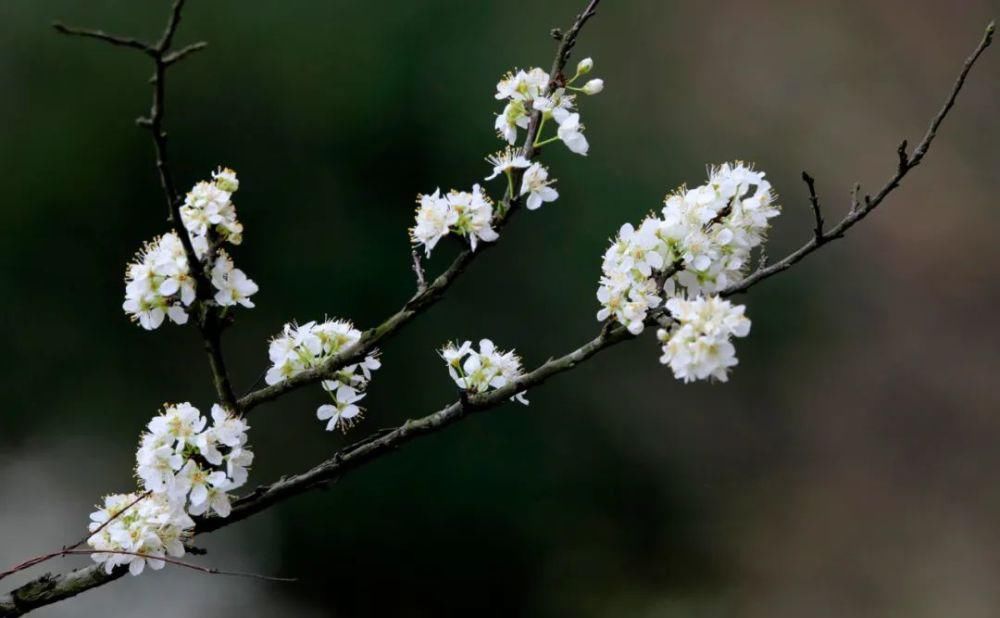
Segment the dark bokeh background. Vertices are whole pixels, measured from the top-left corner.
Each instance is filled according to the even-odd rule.
[[[530,393],[531,407],[509,406],[420,441],[342,480],[329,491],[303,497],[211,537],[206,564],[301,576],[294,586],[223,580],[174,570],[108,586],[38,615],[207,616],[235,610],[246,616],[857,616],[995,616],[1000,610],[1000,399],[995,388],[1000,352],[997,225],[998,59],[993,49],[978,68],[931,154],[881,210],[840,242],[746,296],[754,333],[739,344],[740,365],[727,385],[681,385],[660,364],[652,336],[616,349]],[[433,348],[449,338],[491,337],[536,364],[593,336],[596,280],[607,239],[623,221],[636,221],[677,184],[702,182],[706,163],[750,159],[767,171],[785,206],[769,251],[777,256],[808,238],[810,221],[799,171],[812,171],[831,218],[843,212],[855,180],[872,192],[891,174],[900,138],[916,143],[997,5],[990,2],[667,2],[610,0],[579,41],[578,54],[593,56],[607,91],[582,103],[593,151],[584,159],[553,146],[545,157],[559,183],[560,201],[516,220],[439,305],[386,345],[364,423],[347,437],[324,432],[312,414],[321,393],[309,390],[267,407],[253,417],[256,483],[306,468],[365,432],[435,410],[455,395]],[[403,303],[413,288],[407,237],[416,192],[469,185],[488,171],[482,157],[499,146],[492,132],[494,83],[508,67],[550,64],[549,27],[567,24],[583,1],[216,2],[191,1],[177,41],[209,40],[211,48],[173,69],[167,120],[179,184],[189,186],[219,164],[233,166],[243,180],[236,204],[248,231],[235,259],[261,286],[255,311],[242,311],[226,342],[237,387],[245,390],[266,365],[266,341],[286,320],[342,316],[368,327]],[[149,334],[130,324],[120,310],[123,266],[142,242],[166,229],[149,138],[132,123],[149,106],[148,61],[139,54],[52,33],[52,19],[152,38],[161,29],[167,2],[4,0],[0,5],[0,289],[3,410],[0,414],[0,559],[7,564],[78,537],[101,493],[128,490],[136,435],[163,401],[189,400],[206,410],[214,399],[196,332],[171,325]],[[452,249],[441,249],[428,268],[442,269]]]

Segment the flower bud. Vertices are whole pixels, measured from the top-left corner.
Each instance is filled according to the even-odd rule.
[[[604,83],[602,79],[591,79],[583,86],[582,90],[585,94],[590,95],[594,95],[600,93],[604,88]]]
[[[577,75],[583,75],[589,73],[592,69],[594,64],[593,59],[589,57],[580,61],[577,66]]]

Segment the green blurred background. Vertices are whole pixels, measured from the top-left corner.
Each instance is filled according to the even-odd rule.
[[[529,393],[531,407],[508,406],[419,441],[335,484],[207,538],[205,564],[301,577],[298,584],[266,584],[171,571],[130,579],[39,612],[40,616],[484,616],[995,616],[1000,610],[1000,400],[995,387],[1000,351],[997,224],[998,58],[992,49],[977,69],[930,155],[882,209],[847,237],[745,297],[754,332],[739,344],[740,365],[727,385],[681,385],[660,365],[653,335],[617,348]],[[592,55],[607,91],[582,103],[592,155],[581,159],[554,145],[545,154],[562,197],[505,228],[502,246],[483,255],[441,303],[384,346],[384,363],[367,396],[367,417],[348,437],[326,432],[312,414],[322,393],[310,388],[253,414],[254,483],[305,469],[366,432],[433,411],[454,398],[454,389],[433,349],[447,339],[491,337],[535,365],[594,336],[596,280],[607,239],[624,221],[637,221],[679,183],[702,183],[707,164],[740,158],[766,169],[786,209],[771,237],[770,254],[777,257],[809,237],[810,215],[799,173],[813,172],[830,220],[843,213],[854,181],[873,193],[892,174],[899,139],[917,142],[998,3],[981,1],[676,2],[608,0],[579,42],[576,58]],[[167,123],[178,182],[186,188],[221,164],[235,167],[242,181],[236,202],[247,232],[235,260],[261,287],[255,311],[241,311],[225,341],[237,390],[247,389],[267,363],[266,341],[285,321],[347,316],[366,328],[396,309],[413,291],[407,231],[416,193],[469,185],[489,172],[483,157],[499,147],[492,130],[495,82],[507,68],[551,64],[550,27],[568,25],[584,0],[192,2],[176,41],[208,40],[211,48],[171,70]],[[189,400],[206,411],[214,397],[196,331],[169,325],[151,334],[131,325],[121,311],[123,267],[143,241],[166,230],[149,137],[132,123],[149,105],[149,63],[140,54],[54,34],[51,20],[154,38],[169,8],[164,0],[4,0],[0,5],[0,273],[4,404],[0,419],[0,557],[5,565],[76,539],[102,493],[129,490],[136,435],[162,402]],[[437,273],[455,250],[449,243],[427,265]],[[79,558],[53,564],[60,570],[88,562]]]

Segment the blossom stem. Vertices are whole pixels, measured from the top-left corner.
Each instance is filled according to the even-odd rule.
[[[539,143],[547,118],[548,114],[543,114],[540,120],[536,134],[535,138],[532,144],[533,148],[537,148],[544,144]]]

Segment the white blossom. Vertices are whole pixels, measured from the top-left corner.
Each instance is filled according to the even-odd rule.
[[[503,139],[509,144],[514,144],[517,139],[517,132],[518,128],[526,129],[530,122],[530,116],[525,107],[524,102],[520,100],[516,100],[508,103],[500,114],[496,118],[494,127],[499,137]]]
[[[602,307],[598,314],[598,320],[615,319],[635,335],[642,331],[651,311],[659,307],[663,298],[690,297],[716,292],[741,279],[750,263],[750,251],[764,241],[770,218],[779,214],[770,185],[763,174],[741,163],[726,164],[710,169],[709,182],[693,189],[682,187],[667,196],[660,217],[648,216],[636,230],[626,223],[605,254],[597,295]]]
[[[212,407],[210,423],[190,402],[165,406],[163,411],[147,424],[147,430],[141,437],[136,456],[136,471],[143,489],[165,499],[175,508],[193,515],[201,515],[211,510],[224,517],[229,514],[227,493],[244,485],[248,476],[248,468],[253,461],[253,453],[247,448],[247,433],[249,426],[243,418],[233,415],[217,404]]]
[[[541,120],[537,130],[540,134],[550,118],[558,124],[556,138],[539,141],[543,136],[536,136],[536,144],[541,145],[558,138],[574,153],[586,155],[590,146],[583,132],[583,125],[575,106],[575,96],[571,92],[581,92],[587,95],[594,95],[603,91],[604,83],[602,79],[591,79],[581,87],[571,86],[576,79],[592,70],[594,60],[587,58],[578,63],[576,76],[564,83],[554,83],[543,69],[538,68],[507,73],[497,85],[496,99],[506,101],[504,109],[497,117],[494,126],[499,136],[512,145],[517,141],[518,129],[529,127],[532,112],[541,112]],[[501,171],[502,167],[494,170],[494,178]]]
[[[506,352],[497,349],[490,339],[482,339],[479,343],[479,351],[474,350],[470,341],[465,341],[459,345],[449,342],[438,352],[446,363],[451,377],[460,388],[467,392],[476,394],[503,387],[521,376],[523,372],[520,358],[513,350]],[[525,405],[529,404],[522,391],[510,398]]]
[[[410,229],[410,236],[413,243],[423,245],[427,256],[430,256],[431,250],[435,247],[439,240],[448,234],[452,225],[458,221],[458,213],[452,209],[447,199],[440,195],[440,189],[436,189],[434,193],[429,195],[419,195],[418,200],[419,206],[416,213],[416,225]]]
[[[548,96],[541,96],[533,100],[532,108],[542,112],[544,118],[552,118],[558,123],[562,122],[575,110],[575,96],[567,93],[566,88],[557,88]]]
[[[363,398],[365,394],[346,384],[339,383],[334,391],[331,387],[327,389],[333,400],[333,404],[323,404],[317,410],[317,419],[327,421],[326,431],[331,431],[339,427],[344,432],[350,427],[361,417],[362,409],[355,404]]]
[[[479,241],[491,242],[496,240],[499,236],[492,226],[493,218],[493,204],[489,197],[483,192],[479,184],[475,184],[470,192],[452,190],[445,196],[441,196],[439,189],[432,194],[419,196],[419,205],[416,214],[416,225],[410,229],[411,242],[424,246],[425,253],[429,256],[433,248],[442,237],[452,232],[466,237],[474,251]]]
[[[497,240],[499,236],[492,227],[493,209],[492,201],[483,193],[479,184],[475,184],[471,192],[451,191],[447,197],[448,203],[453,212],[457,214],[457,219],[451,228],[456,232],[468,238],[471,248],[474,252],[479,240],[490,242]]]
[[[527,129],[530,122],[530,108],[529,103],[543,95],[546,91],[550,80],[548,73],[537,67],[526,72],[522,70],[506,74],[497,85],[496,100],[508,100],[503,110],[497,117],[494,126],[499,136],[509,144],[514,144],[517,139],[517,129]]]
[[[497,91],[495,96],[497,100],[509,99],[518,101],[531,100],[544,93],[550,81],[548,73],[537,67],[527,71],[519,70],[515,73],[509,73],[503,77],[497,85]]]
[[[669,329],[659,329],[657,335],[663,346],[660,362],[670,366],[676,378],[688,382],[696,380],[714,379],[724,382],[728,380],[728,369],[738,363],[731,338],[748,336],[751,321],[744,316],[745,306],[733,304],[716,296],[706,297],[700,296],[692,300],[673,298],[667,301],[666,307],[677,323]]]
[[[770,219],[780,214],[770,183],[764,179],[764,174],[740,162],[711,168],[709,182],[690,191],[683,187],[666,197],[662,214],[663,224],[659,233],[667,245],[670,258],[680,260],[681,270],[667,281],[668,295],[674,295],[683,292],[690,296],[718,291],[742,278],[751,260],[750,252],[766,239]]]
[[[238,245],[242,242],[243,225],[237,220],[235,207],[231,200],[232,194],[240,187],[235,171],[227,168],[221,168],[213,173],[213,182],[202,181],[196,184],[187,194],[180,210],[182,222],[192,236],[205,237],[212,231],[231,244]]]
[[[194,278],[190,275],[186,254],[180,239],[173,231],[145,244],[142,250],[137,253],[136,260],[126,268],[125,300],[122,306],[125,312],[147,330],[157,329],[167,317],[176,324],[185,324],[188,319],[187,308],[196,298]]]
[[[224,191],[231,193],[233,193],[237,191],[239,187],[239,182],[235,171],[229,168],[223,168],[219,167],[212,175],[212,177],[218,187]]]
[[[527,195],[526,206],[529,210],[534,210],[540,207],[543,202],[552,202],[558,198],[558,192],[550,186],[555,181],[548,179],[548,169],[536,161],[523,173],[520,193],[522,196]]]
[[[580,122],[580,117],[579,113],[571,113],[560,124],[557,133],[560,140],[562,140],[569,150],[577,154],[586,156],[589,149],[589,145],[586,138],[583,134],[583,126]]]
[[[232,510],[230,496],[226,491],[232,487],[210,485],[206,488],[205,499],[197,504],[192,504],[190,508],[190,513],[196,516],[200,516],[210,512],[214,512],[220,517],[224,518],[230,516]]]
[[[253,280],[249,279],[243,271],[234,267],[233,263],[225,251],[219,251],[211,272],[213,285],[217,290],[213,300],[220,306],[232,306],[238,304],[248,308],[254,308],[254,303],[248,298],[258,291],[258,286]]]
[[[215,290],[214,301],[221,306],[241,305],[250,308],[254,306],[249,297],[258,291],[258,286],[241,270],[234,268],[232,260],[223,250],[209,256],[212,237],[237,245],[241,243],[243,227],[236,218],[236,212],[230,198],[239,185],[234,170],[221,168],[213,174],[213,182],[198,182],[187,195],[181,210],[181,218],[198,262],[192,266],[199,269],[211,258],[210,281]],[[177,324],[188,322],[190,305],[197,299],[196,284],[182,240],[177,231],[172,231],[144,245],[126,271],[126,284],[123,310],[146,330],[155,330],[167,319]]]
[[[637,230],[630,224],[625,224],[620,228],[618,236],[605,253],[602,268],[603,274],[596,294],[603,307],[598,313],[598,320],[603,321],[611,317],[627,327],[632,334],[642,333],[649,310],[658,307],[662,300],[652,274],[663,267],[662,242],[656,234],[658,223],[655,218],[647,217]]]
[[[191,508],[201,506],[207,499],[209,488],[226,489],[229,483],[225,472],[220,470],[207,470],[192,459],[188,459],[184,466],[175,477],[175,494],[185,495],[189,497]]]
[[[493,166],[493,173],[485,178],[486,181],[491,180],[502,174],[508,174],[514,169],[521,169],[529,167],[531,163],[527,158],[522,155],[520,149],[508,148],[487,157],[487,161]]]
[[[103,565],[106,572],[110,574],[116,567],[126,565],[132,575],[140,575],[146,566],[156,570],[163,568],[165,562],[161,559],[167,556],[178,558],[185,554],[184,541],[190,537],[195,523],[186,512],[162,494],[154,494],[143,498],[139,493],[109,495],[104,498],[104,504],[90,515],[89,531],[91,535],[86,542],[94,552],[90,555],[94,561]]]
[[[362,333],[351,322],[344,320],[327,320],[321,323],[311,322],[301,325],[290,323],[285,325],[281,334],[270,341],[269,355],[272,365],[264,376],[267,384],[276,384],[310,369],[322,366],[337,354],[359,342]],[[328,394],[333,403],[321,405],[317,410],[319,420],[328,420],[327,431],[339,428],[344,431],[361,418],[362,410],[357,404],[363,397],[374,372],[381,367],[378,352],[374,351],[359,362],[339,368],[330,378],[321,381],[321,386]]]

